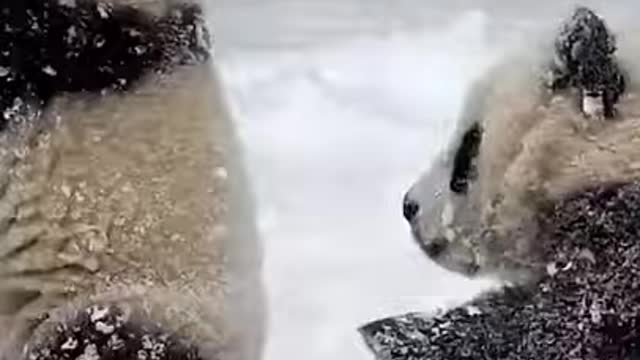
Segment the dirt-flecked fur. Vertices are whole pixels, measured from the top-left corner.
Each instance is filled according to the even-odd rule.
[[[546,272],[543,280],[527,287],[511,288],[489,294],[440,315],[415,313],[376,321],[363,326],[360,331],[379,360],[438,360],[461,359],[523,360],[527,359],[608,360],[631,360],[640,357],[640,303],[637,298],[640,284],[640,182],[622,184],[611,184],[590,189],[556,203],[549,212],[540,215],[544,224],[540,237]]]
[[[259,273],[260,261],[251,195],[232,123],[208,47],[204,17],[197,3],[173,1],[12,0],[0,5],[0,19],[10,17],[19,25],[31,25],[0,30],[0,44],[9,44],[12,62],[0,64],[0,82],[6,81],[0,91],[4,122],[0,135],[0,360],[65,358],[70,354],[85,360],[124,359],[258,360],[262,344],[262,295]],[[98,330],[86,320],[96,308],[109,308]],[[114,333],[123,339],[123,348],[113,349],[104,346]],[[167,351],[146,353],[148,340]],[[73,337],[78,347],[70,350],[63,336]],[[23,19],[10,16],[24,10]],[[38,49],[42,41],[53,43]]]

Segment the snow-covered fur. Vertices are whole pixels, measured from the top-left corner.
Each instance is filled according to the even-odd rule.
[[[473,171],[450,186],[456,167],[455,162],[439,166],[445,180],[426,177],[433,186],[428,190],[441,189],[440,198],[432,196],[435,206],[425,212],[417,195],[426,195],[423,179],[408,193],[405,204],[415,203],[419,210],[410,217],[416,239],[430,257],[443,266],[472,275],[489,272],[516,283],[477,298],[463,305],[440,314],[411,314],[374,321],[361,327],[360,332],[378,360],[535,359],[627,360],[640,358],[640,303],[637,296],[640,282],[640,107],[637,60],[632,56],[636,47],[620,44],[619,58],[601,57],[596,65],[585,62],[582,66],[601,66],[611,70],[613,88],[602,87],[595,97],[612,106],[612,113],[587,113],[578,99],[585,85],[584,79],[550,88],[522,63],[508,62],[488,76],[474,99],[474,121],[482,126],[482,137],[471,147],[459,139],[453,150],[471,153]],[[587,23],[596,15],[581,7],[567,24],[575,24],[576,16],[588,16]],[[582,73],[568,71],[569,77],[597,73],[598,69],[581,69]],[[614,88],[620,91],[619,97],[602,95]],[[575,31],[580,34],[603,34],[598,32]],[[591,53],[582,56],[598,58]],[[592,23],[599,30],[598,20]]]
[[[627,75],[611,52],[595,61],[564,67],[561,84],[557,69],[564,52],[577,53],[568,45],[543,56],[538,53],[518,53],[496,66],[472,88],[459,124],[459,130],[451,147],[407,193],[404,206],[412,205],[415,213],[408,217],[415,239],[428,256],[444,267],[470,276],[493,274],[514,282],[527,281],[545,268],[539,260],[538,225],[535,215],[569,194],[592,186],[616,182],[627,182],[640,177],[640,149],[635,141],[640,134],[640,101],[636,87],[626,85]],[[609,51],[613,43],[600,40],[601,33],[594,32],[597,36],[592,39],[581,33],[584,43],[594,43],[592,51],[598,53]],[[586,94],[590,101],[606,103],[613,107],[609,117],[605,111],[586,111],[582,96]],[[569,24],[575,24],[575,16],[596,16],[585,8],[579,8]],[[588,70],[588,66],[604,68],[608,71]],[[601,22],[594,22],[597,30],[604,26]],[[566,26],[558,39],[565,39]],[[612,75],[613,79],[605,77],[604,73]],[[547,65],[554,59],[552,67]]]
[[[516,360],[533,359],[632,360],[640,357],[640,303],[637,298],[640,284],[640,182],[633,182],[622,185],[608,185],[586,190],[557,203],[550,211],[542,214],[544,235],[538,239],[545,244],[541,257],[547,262],[546,275],[540,282],[524,287],[507,288],[503,291],[490,293],[440,315],[415,313],[373,321],[360,328],[360,332],[378,360],[421,360],[488,359]]]
[[[262,294],[259,278],[259,256],[251,198],[233,128],[210,56],[210,38],[201,6],[195,2],[154,0],[6,0],[0,6],[0,108],[0,360],[145,359],[258,360],[262,342]]]

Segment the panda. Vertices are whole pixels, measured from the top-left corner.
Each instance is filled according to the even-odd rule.
[[[259,360],[264,326],[259,244],[255,227],[254,206],[240,150],[212,57],[211,38],[203,2],[179,0],[4,0],[0,6],[0,237],[0,360],[135,359]]]
[[[411,227],[414,238],[426,255],[445,268],[473,277],[489,275],[514,283],[527,282],[545,267],[533,260],[538,249],[535,239],[539,230],[535,215],[571,193],[602,183],[635,180],[640,174],[634,165],[640,157],[633,140],[639,124],[634,120],[625,120],[635,115],[640,104],[631,90],[624,60],[615,56],[616,40],[602,19],[589,9],[580,6],[563,27],[552,45],[542,44],[533,50],[516,51],[504,61],[497,64],[472,86],[451,145],[407,192],[403,202],[403,213]]]
[[[358,328],[366,343],[379,360],[528,359],[632,360],[640,358],[640,303],[636,294],[640,284],[640,110],[637,47],[632,34],[616,38],[601,17],[587,7],[578,7],[561,28],[554,42],[530,51],[522,51],[495,66],[471,88],[451,146],[405,195],[402,211],[421,250],[439,266],[469,277],[493,277],[502,281],[502,285],[452,309],[433,314],[411,313],[370,322]]]

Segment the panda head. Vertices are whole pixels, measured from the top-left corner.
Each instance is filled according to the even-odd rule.
[[[443,153],[433,162],[431,168],[418,179],[405,194],[403,201],[403,216],[410,225],[414,239],[427,256],[446,269],[469,276],[478,275],[481,271],[480,254],[472,250],[471,243],[478,241],[475,229],[479,225],[477,213],[478,209],[476,200],[477,194],[475,181],[477,177],[477,166],[476,162],[482,139],[482,129],[480,123],[473,123],[454,140],[453,153]]]
[[[407,191],[402,203],[403,215],[410,226],[413,238],[428,257],[443,268],[471,277],[494,274],[507,281],[528,281],[541,267],[535,255],[535,239],[539,231],[536,217],[548,199],[543,192],[539,195],[529,189],[548,189],[547,183],[563,172],[556,167],[566,166],[573,155],[593,148],[572,129],[571,119],[583,118],[588,121],[598,117],[612,124],[616,122],[614,109],[625,89],[625,75],[614,56],[615,46],[614,38],[600,18],[587,8],[579,7],[563,25],[552,46],[531,57],[536,62],[533,66],[511,59],[499,64],[470,89],[455,133],[448,149],[437,157],[429,169]],[[520,172],[524,174],[537,173],[539,177],[526,180],[506,178],[506,169],[534,169]],[[523,140],[532,129],[545,131],[547,135],[527,144],[526,156],[519,156],[523,150]],[[563,160],[549,161],[549,155],[558,150],[563,152]],[[553,112],[561,108],[566,114],[559,116]]]

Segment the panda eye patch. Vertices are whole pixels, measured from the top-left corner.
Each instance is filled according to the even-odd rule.
[[[473,180],[477,177],[477,171],[475,161],[478,155],[482,136],[482,130],[480,124],[476,122],[464,133],[461,143],[456,152],[454,159],[452,172],[449,186],[451,191],[455,193],[467,193],[469,182]]]

